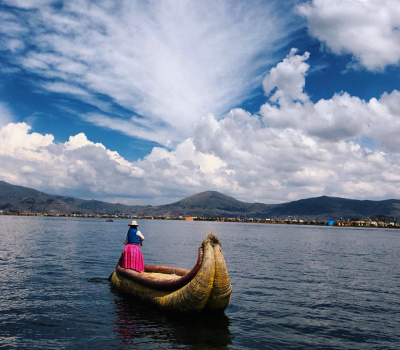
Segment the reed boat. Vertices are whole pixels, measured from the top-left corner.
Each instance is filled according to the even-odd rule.
[[[222,253],[220,240],[211,232],[204,240],[198,250],[198,259],[196,264],[191,270],[165,266],[153,265],[145,265],[143,272],[122,268],[120,259],[114,271],[110,277],[112,287],[135,298],[139,299],[166,310],[181,312],[222,311],[228,306],[232,290],[226,264]]]

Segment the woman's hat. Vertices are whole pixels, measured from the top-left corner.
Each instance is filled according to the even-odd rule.
[[[130,224],[127,225],[129,226],[139,226],[136,220],[132,220]]]

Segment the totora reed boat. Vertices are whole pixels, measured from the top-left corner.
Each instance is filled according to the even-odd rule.
[[[223,310],[228,306],[232,290],[226,264],[222,253],[220,240],[211,232],[199,247],[198,260],[192,270],[156,265],[145,265],[145,270],[140,273],[134,270],[121,268],[121,258],[110,278],[111,283],[113,287],[129,295],[147,302],[166,310],[181,312],[197,312],[209,310],[214,311]]]

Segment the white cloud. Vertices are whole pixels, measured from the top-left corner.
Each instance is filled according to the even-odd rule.
[[[146,118],[138,118],[134,116],[129,119],[126,119],[111,117],[101,114],[90,113],[81,116],[83,120],[90,122],[95,125],[112,130],[118,131],[128,136],[137,137],[157,142],[170,147],[172,135],[169,130],[164,127],[162,123],[159,125],[152,125]]]
[[[287,57],[275,67],[271,69],[270,73],[263,79],[263,87],[267,95],[276,88],[278,88],[270,98],[273,101],[288,99],[290,101],[295,100],[304,101],[308,99],[307,95],[304,92],[305,80],[305,76],[310,66],[305,61],[309,58],[309,54],[307,51],[303,56],[296,55],[297,49],[292,49]]]
[[[232,110],[225,118],[219,121],[210,116],[204,119],[196,129],[194,144],[200,152],[213,154],[225,161],[227,169],[235,170],[229,178],[233,181],[232,191],[249,200],[255,196],[267,201],[295,199],[325,194],[348,197],[363,198],[378,198],[399,197],[400,145],[398,136],[400,132],[400,92],[394,91],[390,94],[384,93],[381,98],[367,101],[351,96],[347,93],[335,94],[330,100],[321,100],[314,104],[304,91],[308,54],[296,55],[292,48],[292,52],[265,77],[264,86],[266,94],[274,91],[269,101],[262,106],[259,115],[253,115],[241,109]],[[377,149],[360,145],[366,137],[381,147]]]
[[[351,96],[347,93],[336,94],[330,99],[312,102],[304,90],[306,73],[308,69],[307,54],[297,55],[293,49],[288,57],[274,68],[264,81],[266,93],[275,92],[261,108],[259,114],[252,114],[242,109],[233,109],[220,120],[210,113],[192,127],[192,137],[186,139],[170,150],[155,146],[149,155],[135,162],[130,162],[103,145],[89,140],[83,133],[73,136],[65,143],[54,143],[54,136],[30,133],[30,127],[23,123],[7,125],[0,130],[0,179],[47,191],[89,198],[95,197],[107,200],[126,198],[125,202],[158,204],[167,203],[204,190],[217,190],[243,200],[271,203],[323,195],[365,199],[400,198],[400,91],[395,91],[367,101]]]
[[[48,5],[56,1],[52,0],[4,0],[3,2],[9,5],[18,7],[26,9],[31,9],[46,5]]]
[[[0,127],[4,126],[13,121],[14,118],[12,113],[6,105],[0,102]]]
[[[88,140],[85,134],[84,133],[80,133],[75,136],[70,136],[69,141],[64,143],[66,150],[74,150],[90,145],[95,145],[99,147],[105,148],[102,144],[98,143],[96,144]]]
[[[335,54],[349,53],[353,55],[355,61],[370,70],[381,70],[390,65],[397,65],[400,61],[400,8],[398,0],[316,0],[312,0],[297,7],[299,13],[306,17],[310,34],[326,44]]]
[[[25,45],[24,44],[21,40],[11,39],[12,40],[7,40],[5,43],[5,47],[7,48],[14,53],[15,53],[23,49],[24,49]]]
[[[198,150],[204,153],[211,153],[225,161],[228,169],[234,169],[234,173],[226,177],[232,184],[230,192],[243,199],[252,200],[256,198],[264,202],[284,201],[326,194],[330,195],[354,198],[384,198],[400,196],[398,177],[400,171],[399,154],[363,147],[355,140],[333,140],[310,135],[306,129],[266,127],[262,119],[240,110],[234,110],[222,120],[205,119],[199,128],[194,141]],[[396,182],[389,182],[388,177]]]
[[[70,94],[85,97],[89,97],[90,95],[87,91],[77,86],[68,84],[63,82],[46,82],[41,85],[45,88],[45,89],[54,92],[65,94]]]
[[[82,1],[67,1],[62,8],[53,9],[50,1],[42,1],[36,7],[35,2],[12,1],[12,5],[24,8],[19,14],[21,19],[15,19],[2,26],[1,31],[14,40],[24,39],[31,49],[22,56],[15,55],[15,59],[26,69],[52,81],[41,85],[43,89],[71,94],[104,110],[102,106],[87,98],[85,93],[105,95],[118,104],[142,116],[147,120],[148,129],[136,128],[133,135],[166,144],[165,129],[172,141],[179,141],[189,136],[190,129],[206,112],[219,116],[248,97],[255,87],[259,86],[261,74],[272,62],[275,54],[283,40],[289,35],[294,22],[289,10],[283,17],[279,13],[279,6],[273,2],[255,1],[251,3],[226,0],[221,2],[209,1],[180,1],[172,0],[157,2],[130,1],[117,3]],[[120,129],[112,126],[114,120],[108,115],[108,120],[90,117],[85,119],[105,128]],[[13,27],[13,22],[23,29],[22,34]],[[136,126],[138,118],[128,122]]]
[[[275,92],[270,99],[273,103],[266,103],[260,108],[261,119],[266,126],[278,129],[286,129],[293,128],[297,130],[303,130],[307,135],[330,141],[345,141],[367,137],[374,140],[388,151],[395,153],[400,152],[400,142],[397,136],[400,130],[400,92],[396,90],[389,94],[385,92],[380,99],[373,98],[369,101],[365,101],[357,97],[351,96],[347,93],[336,94],[329,100],[322,99],[316,103],[312,102],[304,91],[305,83],[305,75],[309,66],[305,62],[308,58],[308,54],[300,55],[293,55],[293,48],[291,53],[280,63],[271,72],[264,80],[264,86],[266,93],[276,88]]]
[[[83,133],[70,137],[66,143],[54,143],[53,135],[43,135],[30,132],[30,126],[25,123],[15,124],[11,123],[0,129],[0,178],[9,182],[32,187],[48,192],[90,198],[94,197],[107,200],[114,198],[129,197],[131,203],[137,198],[136,202],[143,203],[143,198],[147,198],[152,203],[168,202],[172,198],[180,198],[196,192],[197,188],[219,187],[224,185],[225,181],[223,177],[225,163],[215,156],[208,154],[202,154],[196,151],[192,142],[189,138],[179,145],[175,151],[169,152],[162,148],[155,148],[145,159],[135,162],[130,162],[121,157],[117,152],[106,149],[104,145],[90,141]]]

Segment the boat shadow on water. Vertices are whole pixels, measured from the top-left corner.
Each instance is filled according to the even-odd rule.
[[[187,346],[196,349],[211,348],[220,349],[226,349],[233,341],[233,337],[229,331],[230,321],[224,312],[216,313],[191,313],[187,314],[175,313],[168,313],[150,306],[140,301],[130,299],[124,294],[116,290],[112,289],[112,293],[116,296],[115,301],[115,307],[116,317],[114,331],[123,346],[133,346],[137,347],[141,344],[151,345],[172,344]]]

